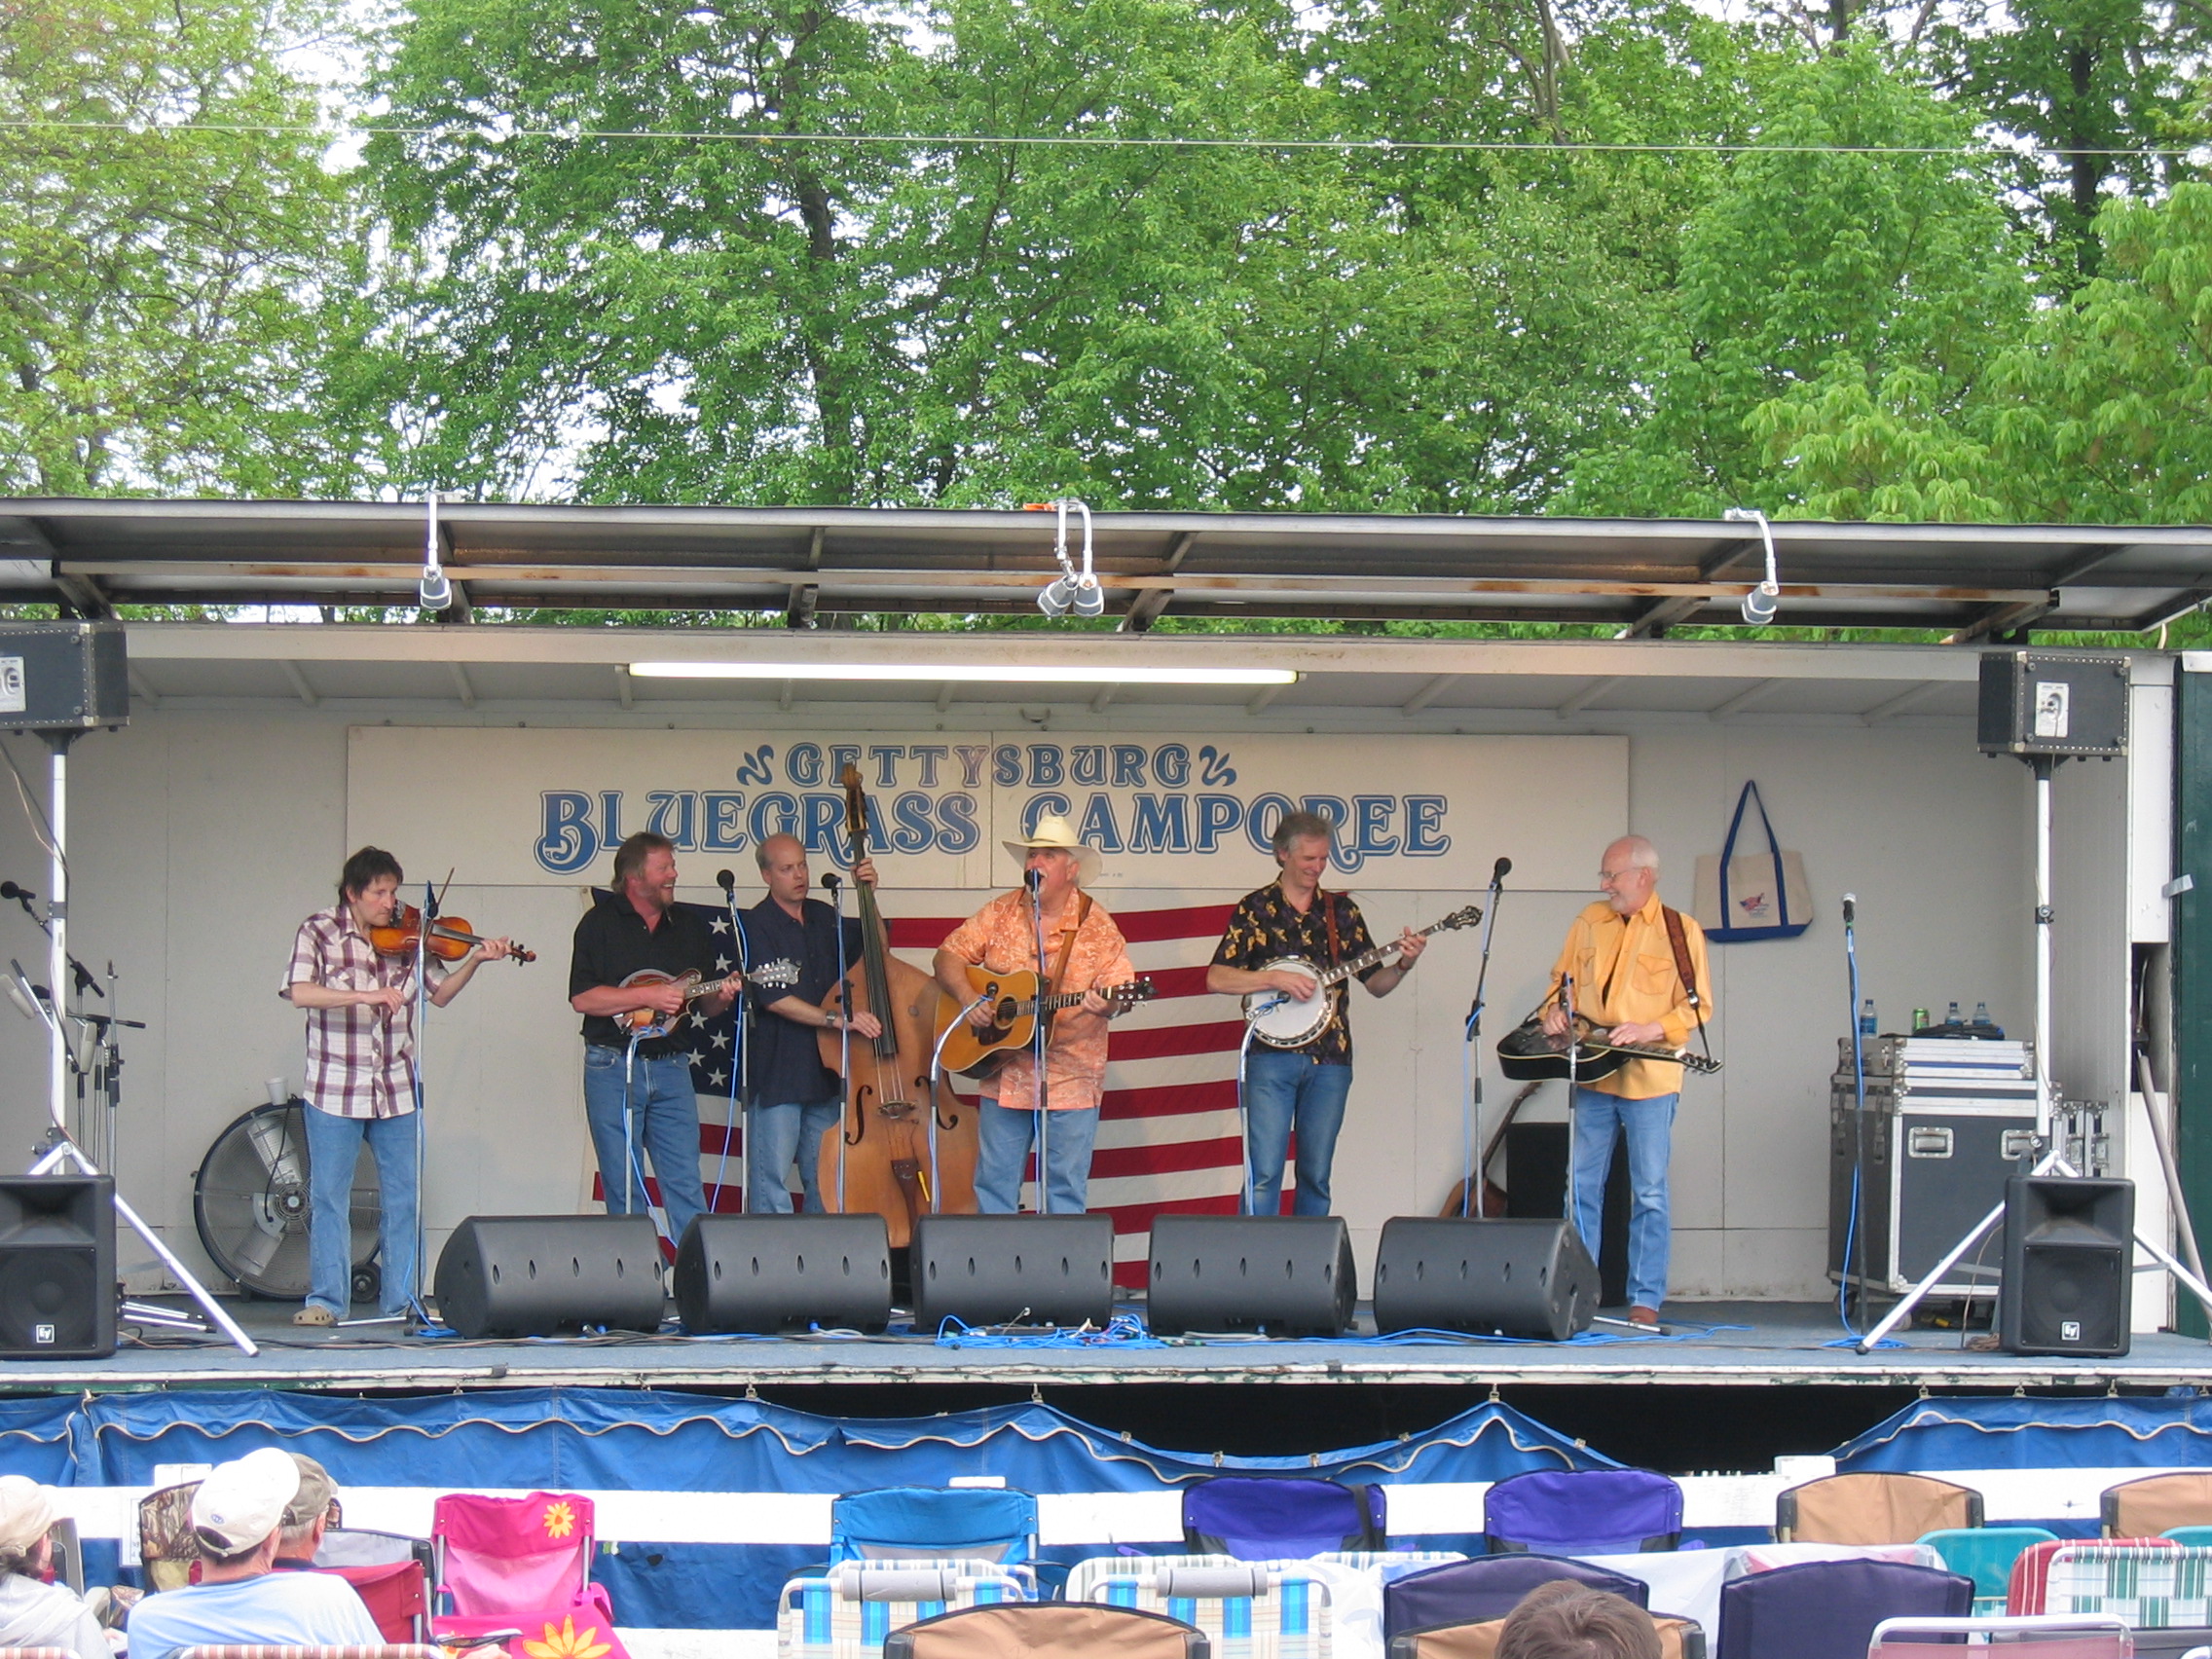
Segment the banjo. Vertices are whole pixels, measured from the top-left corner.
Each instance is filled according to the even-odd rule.
[[[1328,969],[1300,958],[1281,958],[1264,964],[1258,972],[1292,971],[1314,978],[1315,988],[1309,996],[1297,1000],[1280,991],[1255,991],[1242,997],[1243,1013],[1257,1041],[1276,1049],[1296,1049],[1312,1040],[1325,1028],[1333,1014],[1331,986],[1377,964],[1400,947],[1394,940]],[[1478,925],[1483,915],[1481,907],[1471,903],[1418,931],[1421,937]]]

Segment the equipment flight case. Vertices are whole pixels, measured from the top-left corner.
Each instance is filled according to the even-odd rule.
[[[2005,1200],[2005,1183],[2035,1151],[2036,1085],[2032,1042],[1885,1036],[1862,1041],[1865,1066],[1864,1161],[1856,1222],[1851,1202],[1861,1142],[1851,1039],[1840,1039],[1840,1062],[1831,1080],[1828,1276],[1834,1282],[1856,1281],[1862,1259],[1858,1233],[1863,1232],[1863,1294],[1901,1294],[1916,1285],[1975,1224]],[[1995,1298],[2003,1252],[2001,1230],[1993,1227],[1981,1244],[1962,1257],[1929,1294],[1948,1298]]]

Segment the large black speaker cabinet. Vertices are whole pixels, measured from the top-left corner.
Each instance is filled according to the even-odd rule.
[[[2129,1315],[2133,1236],[2133,1183],[2123,1179],[2018,1176],[2007,1182],[1999,1331],[2002,1349],[2016,1354],[2123,1355],[2130,1349]]]
[[[0,1177],[0,1358],[97,1358],[112,1355],[116,1346],[118,1296],[116,1281],[114,1186],[110,1176],[55,1175]]]
[[[1161,1215],[1151,1228],[1147,1321],[1154,1334],[1266,1331],[1271,1336],[1343,1336],[1351,1326],[1357,1295],[1356,1271],[1346,1223],[1339,1217]]]
[[[1569,1126],[1564,1123],[1515,1123],[1508,1127],[1505,1145],[1508,1218],[1528,1220],[1564,1218]],[[1628,1235],[1631,1207],[1625,1131],[1617,1133],[1602,1204],[1602,1241],[1597,1255],[1599,1307],[1625,1307],[1629,1302]]]
[[[663,1312],[662,1259],[657,1232],[649,1215],[471,1216],[458,1225],[441,1253],[434,1277],[440,1317],[462,1337],[553,1335],[590,1325],[647,1332],[658,1330]]]
[[[125,628],[121,621],[14,621],[0,626],[0,728],[73,731],[127,724],[129,712]]]
[[[674,1267],[674,1293],[682,1321],[687,1333],[804,1333],[814,1326],[880,1333],[888,1326],[892,1303],[891,1256],[885,1218],[871,1212],[855,1214],[700,1215],[689,1224],[679,1246]]]
[[[1598,1306],[1598,1272],[1580,1238],[1565,1221],[1398,1217],[1385,1222],[1379,1246],[1374,1288],[1374,1308],[1378,1333],[1431,1329],[1565,1341],[1589,1327]]]
[[[909,1252],[917,1332],[934,1335],[948,1315],[967,1325],[1020,1324],[1103,1327],[1113,1317],[1113,1226],[1109,1215],[929,1215],[917,1221]]]
[[[2128,661],[2122,654],[2014,650],[1985,652],[1980,659],[1977,719],[1977,747],[1987,754],[2067,756],[2115,756],[2126,754],[2128,729]]]

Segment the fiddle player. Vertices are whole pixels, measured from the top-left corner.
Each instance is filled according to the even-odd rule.
[[[1048,1120],[1039,1184],[1045,1212],[1055,1215],[1086,1213],[1091,1152],[1099,1122],[1109,1021],[1116,1007],[1098,992],[1134,978],[1123,935],[1104,907],[1081,889],[1098,873],[1099,854],[1080,841],[1066,818],[1047,814],[1027,838],[1002,842],[1023,871],[1025,887],[996,897],[947,938],[935,955],[936,977],[948,996],[964,1007],[976,999],[966,970],[977,965],[1001,974],[1036,969],[1051,994],[1084,993],[1080,1004],[1051,1016],[1043,1095]],[[1016,1212],[1024,1168],[1038,1124],[1039,1089],[1034,1050],[1009,1051],[1001,1066],[985,1080],[979,1109],[976,1192],[980,1214]],[[977,1005],[966,1016],[980,1031],[992,1027],[993,1009]],[[1042,916],[1043,953],[1040,961],[1038,920]]]
[[[1292,811],[1278,820],[1270,842],[1279,868],[1276,881],[1239,900],[1206,973],[1208,991],[1236,995],[1272,991],[1303,1001],[1318,988],[1313,976],[1264,965],[1286,957],[1331,966],[1373,949],[1372,938],[1357,904],[1343,893],[1324,893],[1318,884],[1329,864],[1333,828],[1328,819],[1308,811]],[[1330,1213],[1333,1157],[1352,1079],[1348,986],[1341,980],[1329,990],[1330,1016],[1316,1034],[1297,1049],[1253,1046],[1246,1058],[1243,1107],[1249,1143],[1252,1214],[1277,1215],[1282,1172],[1295,1127],[1297,1151],[1293,1214],[1313,1217]],[[1399,936],[1397,963],[1373,965],[1356,976],[1371,994],[1380,997],[1395,989],[1419,960],[1428,940],[1410,927]]]
[[[1709,1016],[1711,990],[1706,940],[1698,921],[1663,905],[1656,895],[1660,858],[1650,840],[1632,833],[1605,848],[1598,883],[1605,898],[1584,908],[1570,925],[1544,1006],[1541,1028],[1554,1039],[1567,1039],[1577,1014],[1620,1045],[1657,1045],[1678,1051]],[[1634,1058],[1604,1078],[1575,1085],[1570,1105],[1575,1226],[1595,1261],[1600,1251],[1604,1192],[1618,1125],[1626,1139],[1632,1207],[1629,1228],[1630,1321],[1656,1327],[1666,1292],[1671,1249],[1669,1184],[1672,1128],[1684,1068],[1667,1060]]]
[[[642,1168],[649,1156],[672,1235],[680,1241],[691,1220],[705,1209],[697,1099],[687,1050],[690,1036],[681,1030],[636,1044],[634,1064],[629,1031],[619,1017],[642,1010],[670,1018],[690,1010],[703,1021],[727,1011],[737,991],[734,980],[688,999],[681,978],[695,970],[704,985],[734,967],[734,948],[718,946],[706,909],[676,901],[678,874],[673,840],[650,830],[627,836],[615,850],[611,890],[593,890],[591,905],[573,930],[571,979],[571,1007],[585,1017],[584,1102],[608,1214],[650,1213]],[[626,985],[621,981],[645,969],[672,977],[666,980]]]
[[[364,1138],[375,1158],[380,1185],[381,1312],[403,1317],[416,1301],[416,1251],[419,1162],[414,1088],[414,951],[381,955],[370,940],[371,929],[393,927],[399,920],[402,868],[390,853],[370,845],[351,854],[342,868],[336,904],[300,924],[280,994],[306,1013],[305,1129],[310,1170],[310,1294],[294,1324],[331,1327],[350,1302],[352,1175]],[[443,1008],[464,987],[481,962],[508,957],[511,943],[504,938],[481,940],[449,967],[433,954],[425,958],[430,1003]]]
[[[844,1083],[822,1059],[819,1033],[845,1030],[870,1042],[883,1030],[877,1015],[864,1011],[849,1018],[823,1006],[839,981],[838,916],[831,905],[808,897],[812,885],[804,848],[794,835],[775,834],[758,843],[755,857],[768,892],[744,916],[752,961],[788,960],[798,967],[795,984],[780,991],[754,990],[762,1016],[754,1026],[745,1132],[746,1206],[750,1213],[791,1213],[794,1206],[789,1177],[795,1160],[808,1213],[822,1213],[818,1167],[823,1135],[842,1119]],[[848,966],[861,960],[863,941],[860,920],[846,918],[841,960]],[[871,860],[856,865],[854,879],[872,888],[878,878]]]

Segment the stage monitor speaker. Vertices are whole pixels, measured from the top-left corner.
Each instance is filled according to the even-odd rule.
[[[674,1270],[674,1294],[682,1322],[688,1334],[803,1334],[813,1327],[880,1333],[888,1326],[892,1304],[891,1255],[885,1217],[872,1213],[700,1215],[689,1224],[678,1248]]]
[[[647,1333],[659,1330],[663,1309],[662,1259],[657,1232],[649,1215],[470,1216],[456,1227],[438,1260],[434,1286],[441,1319],[465,1338],[554,1335],[593,1325]]]
[[[116,1276],[114,1184],[110,1176],[54,1175],[0,1177],[0,1359],[105,1358],[115,1351],[118,1303]]]
[[[945,1318],[954,1317],[970,1327],[1004,1324],[1103,1327],[1113,1317],[1113,1221],[1104,1213],[1065,1216],[928,1214],[917,1221],[909,1253],[917,1333],[935,1336]]]
[[[1154,1334],[1263,1331],[1276,1337],[1342,1337],[1352,1325],[1357,1295],[1356,1269],[1345,1221],[1339,1217],[1162,1215],[1155,1217],[1150,1235],[1147,1322]]]
[[[1508,1218],[1519,1220],[1560,1219],[1564,1217],[1568,1145],[1568,1124],[1554,1121],[1510,1124],[1505,1139]],[[1626,1307],[1629,1301],[1628,1236],[1631,1209],[1625,1130],[1617,1132],[1601,1209],[1601,1246],[1596,1256],[1599,1273],[1598,1307]]]
[[[1565,1341],[1589,1327],[1598,1306],[1599,1274],[1579,1235],[1563,1221],[1396,1217],[1386,1222],[1381,1234],[1374,1288],[1374,1309],[1378,1333],[1429,1329]]]
[[[1998,1324],[2002,1350],[2016,1354],[2125,1355],[2130,1349],[2129,1314],[2133,1238],[2133,1183],[2129,1180],[2050,1176],[2015,1176],[2007,1183],[2004,1230],[2004,1266]]]
[[[2128,726],[2128,662],[2119,654],[2017,650],[1986,651],[1980,658],[1977,746],[1985,754],[2026,756],[2115,756],[2126,754]]]
[[[127,724],[130,711],[124,625],[116,621],[48,621],[0,624],[0,729],[77,731]]]

